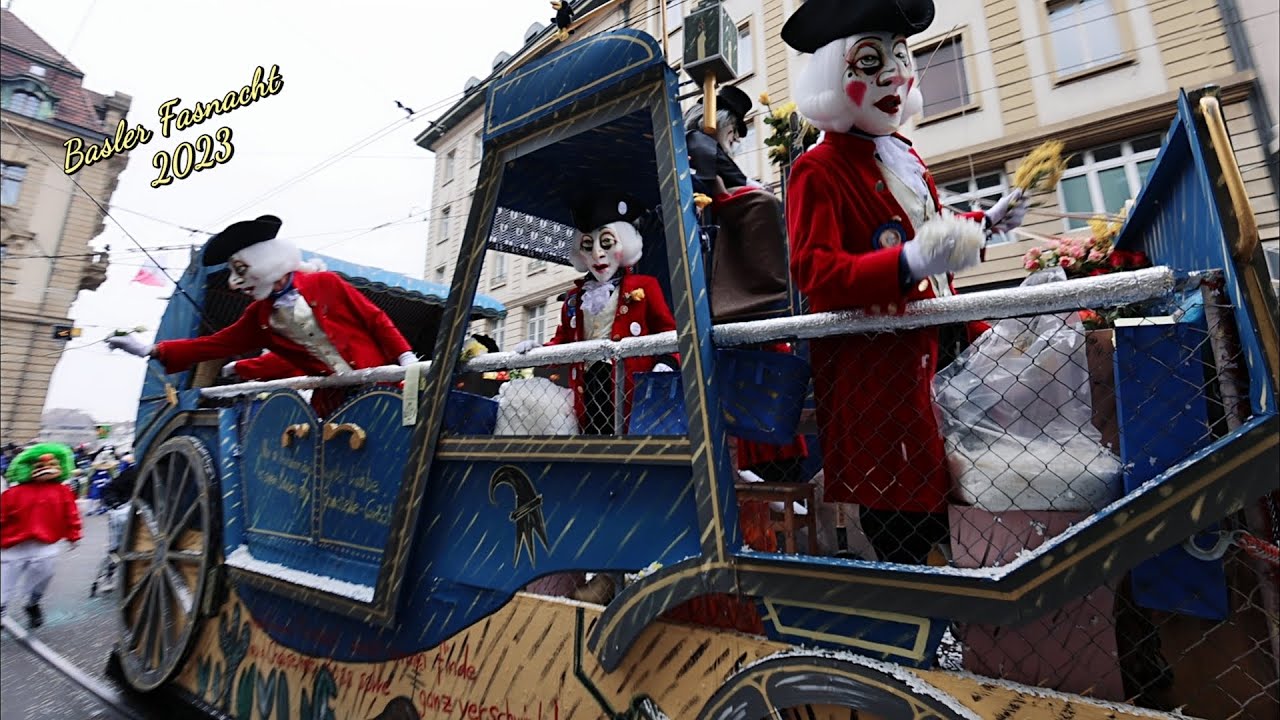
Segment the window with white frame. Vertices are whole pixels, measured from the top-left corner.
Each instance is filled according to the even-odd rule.
[[[738,77],[746,77],[754,72],[754,47],[751,34],[750,22],[748,21],[738,26],[738,64],[737,71]]]
[[[735,161],[747,176],[756,175],[749,168],[753,166],[758,167],[757,162],[762,152],[762,146],[758,140],[759,136],[756,129],[757,116],[746,120],[747,130],[746,136],[741,137],[733,152]]]
[[[445,158],[444,173],[444,182],[449,182],[454,179],[456,170],[456,149],[448,151]]]
[[[491,264],[491,274],[490,279],[491,287],[497,287],[505,284],[507,280],[507,265],[508,261],[506,253],[492,252],[489,256]]]
[[[961,36],[955,35],[936,44],[922,49],[914,55],[920,90],[924,99],[923,118],[927,119],[970,105],[970,98],[964,60],[964,51]]]
[[[13,90],[4,104],[4,109],[26,116],[36,118],[41,117],[44,101],[39,95],[25,90]]]
[[[1114,11],[1110,0],[1051,0],[1047,6],[1050,36],[1054,66],[1059,76],[1076,74],[1121,58],[1125,51],[1120,23],[1122,18]]]
[[[482,131],[478,131],[473,135],[472,154],[472,165],[476,164],[480,162],[482,158],[483,146],[483,136]]]
[[[448,242],[451,229],[451,207],[447,206],[441,209],[438,234],[436,240],[438,244]]]
[[[447,269],[446,265],[438,265],[433,274],[433,281],[439,284],[444,284],[446,280],[446,275]]]
[[[505,344],[505,318],[498,318],[496,319],[491,319],[487,321],[486,333],[494,342],[501,351]]]
[[[524,308],[526,323],[526,339],[542,342],[547,339],[547,309],[545,305],[540,304],[538,305],[531,305]]]
[[[526,266],[527,274],[531,275],[545,270],[547,266],[547,262],[545,260],[537,258],[529,258]]]
[[[1263,251],[1267,266],[1273,285],[1280,282],[1280,244],[1275,241],[1271,241],[1263,244]]]
[[[0,163],[0,205],[17,205],[21,194],[21,187],[26,174],[26,167],[22,165]]]
[[[685,14],[684,7],[685,2],[694,2],[697,0],[667,0],[667,27],[669,32],[673,32],[681,29],[684,15]]]
[[[946,207],[959,213],[990,209],[1007,191],[1006,176],[1001,172],[994,172],[942,183],[938,186],[940,202]],[[1017,238],[1005,233],[994,233],[988,244],[998,244],[1015,240]]]
[[[1086,227],[1089,217],[1098,214],[1117,214],[1129,199],[1136,198],[1148,175],[1161,146],[1161,135],[1154,134],[1077,153],[1068,160],[1068,168],[1059,184],[1059,198],[1061,206],[1068,216],[1065,221],[1067,229]]]

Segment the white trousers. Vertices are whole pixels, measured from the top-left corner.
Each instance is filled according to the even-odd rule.
[[[56,556],[0,560],[0,606],[7,606],[11,597],[17,595],[21,586],[27,589],[32,600],[37,600],[47,589],[54,575]]]

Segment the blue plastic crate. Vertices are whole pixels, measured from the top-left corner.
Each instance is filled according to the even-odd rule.
[[[717,351],[717,374],[727,433],[743,439],[770,444],[787,444],[794,438],[808,388],[810,376],[808,362],[791,354],[762,351],[725,349]],[[636,375],[629,434],[682,435],[687,433],[687,420],[683,403],[682,379],[679,373],[647,373]]]
[[[491,435],[495,432],[499,403],[494,399],[457,390],[451,390],[447,399],[444,417],[444,431],[454,435]]]

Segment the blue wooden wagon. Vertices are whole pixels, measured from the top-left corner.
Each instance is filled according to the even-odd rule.
[[[1158,556],[1200,579],[1196,599],[1168,597],[1155,578],[1139,595],[1166,595],[1169,612],[1230,612],[1215,594],[1225,581],[1219,566],[1183,543],[1274,491],[1278,434],[1276,310],[1247,206],[1239,207],[1233,157],[1210,94],[1183,96],[1150,179],[1117,241],[1122,248],[1145,251],[1156,267],[1065,284],[930,301],[892,320],[853,312],[712,326],[707,292],[707,266],[690,181],[675,75],[651,36],[623,29],[586,38],[494,82],[485,105],[483,160],[452,284],[447,288],[330,261],[389,313],[428,362],[408,373],[391,367],[354,378],[305,379],[258,386],[202,387],[198,371],[169,377],[149,369],[138,414],[138,452],[143,468],[122,553],[127,567],[119,611],[123,629],[115,655],[129,686],[153,691],[185,672],[201,625],[219,620],[232,594],[274,646],[327,662],[383,666],[430,652],[511,607],[522,588],[537,578],[567,571],[641,573],[586,627],[549,627],[547,633],[580,633],[576,673],[617,671],[662,614],[698,597],[727,593],[756,603],[769,642],[789,648],[754,664],[722,668],[722,681],[679,717],[760,718],[800,705],[860,709],[888,717],[973,717],[966,707],[902,668],[931,668],[945,631],[956,623],[1011,627],[1030,622],[1132,570],[1136,584]],[[794,412],[750,421],[725,409],[777,397],[779,385],[751,386],[762,370],[733,346],[984,319],[996,306],[1029,315],[1138,304],[1161,316],[1199,296],[1211,279],[1213,320],[1232,335],[1231,419],[1194,416],[1218,376],[1183,357],[1211,334],[1190,320],[1118,330],[1114,360],[1122,461],[1128,464],[1124,497],[1007,564],[993,568],[921,567],[744,549],[728,437],[793,433]],[[504,312],[477,292],[485,253],[494,249],[565,264],[572,235],[568,199],[581,187],[625,193],[653,209],[641,271],[659,278],[678,325],[670,334],[542,348],[523,356],[496,352],[462,365],[458,358],[472,321]],[[494,436],[487,425],[459,421],[458,414],[491,401],[457,395],[459,373],[679,352],[679,390],[666,398],[680,422],[612,436]],[[184,337],[224,324],[239,313],[220,292],[220,272],[192,263],[165,315],[159,337]],[[317,418],[299,389],[362,382],[364,389],[329,417]],[[653,697],[620,717],[658,717],[652,707],[690,707],[688,697]],[[495,216],[529,221],[525,237],[497,234]],[[607,716],[596,705],[573,717]],[[418,713],[441,704],[424,694]],[[404,380],[408,390],[374,383]]]

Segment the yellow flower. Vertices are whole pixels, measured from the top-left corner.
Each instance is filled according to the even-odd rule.
[[[769,96],[766,92],[762,92],[759,96],[759,100],[762,104],[766,105],[770,105],[770,100]]]
[[[780,119],[786,119],[796,111],[796,103],[793,101],[789,101],[773,111],[773,117]]]
[[[626,294],[627,299],[633,302],[643,301],[645,297],[644,290],[638,288]]]
[[[702,193],[695,193],[693,198],[696,208],[700,210],[713,203],[712,197]]]

